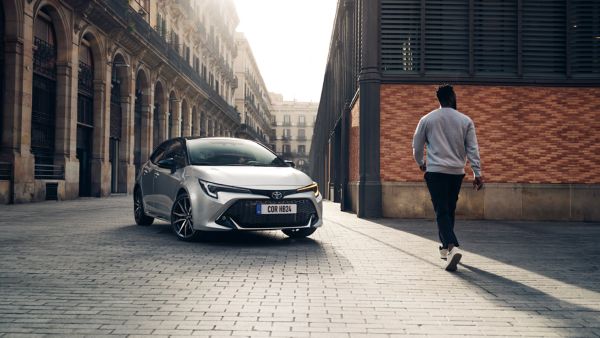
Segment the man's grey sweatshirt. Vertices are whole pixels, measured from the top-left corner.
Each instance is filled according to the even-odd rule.
[[[451,108],[439,108],[422,117],[416,129],[413,140],[413,156],[419,166],[423,165],[424,146],[427,145],[427,157],[426,168],[427,172],[435,172],[458,175],[465,174],[464,167],[468,158],[475,177],[481,177],[480,158],[474,123],[469,117]]]

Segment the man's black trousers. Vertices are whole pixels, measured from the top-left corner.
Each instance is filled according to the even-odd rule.
[[[454,232],[455,214],[456,206],[462,182],[465,175],[456,175],[432,172],[426,172],[425,178],[431,197],[436,216],[439,233],[439,237],[442,244],[442,248],[447,249],[449,244],[456,246],[460,246]]]

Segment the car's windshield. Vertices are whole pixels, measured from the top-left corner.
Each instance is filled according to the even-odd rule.
[[[187,147],[191,165],[222,166],[286,166],[285,162],[274,154],[262,146],[252,141],[236,139],[196,139],[187,141]]]

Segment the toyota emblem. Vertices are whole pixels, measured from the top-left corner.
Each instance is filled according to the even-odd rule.
[[[272,199],[279,200],[283,198],[283,194],[281,192],[277,191],[276,191],[271,194]]]

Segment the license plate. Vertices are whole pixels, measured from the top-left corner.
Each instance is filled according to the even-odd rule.
[[[257,214],[269,215],[276,214],[297,214],[297,204],[262,204],[258,203],[256,207]]]

